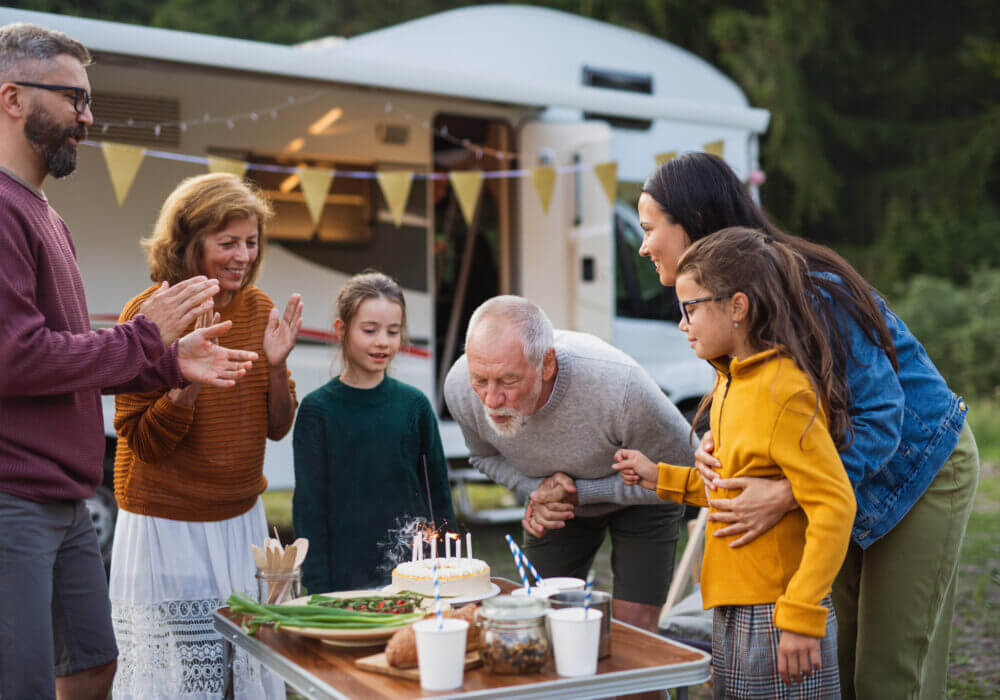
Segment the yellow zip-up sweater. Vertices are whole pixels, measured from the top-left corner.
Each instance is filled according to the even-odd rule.
[[[828,612],[820,603],[829,592],[846,555],[856,507],[853,491],[828,428],[828,420],[820,403],[817,414],[816,396],[806,374],[787,356],[772,348],[741,361],[732,359],[728,367],[719,365],[710,418],[710,425],[723,477],[788,478],[796,501],[802,507],[786,515],[772,528],[741,548],[728,547],[737,536],[718,538],[712,535],[726,524],[708,522],[701,585],[704,607],[776,603],[773,621],[778,628],[822,639]],[[662,498],[708,507],[702,481],[694,468],[658,464],[657,494]],[[740,491],[719,489],[712,498],[733,498]]]

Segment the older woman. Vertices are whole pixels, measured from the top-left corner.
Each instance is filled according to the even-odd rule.
[[[184,180],[165,201],[151,237],[145,241],[153,286],[126,303],[119,321],[128,321],[162,282],[174,283],[197,274],[218,280],[220,290],[214,301],[214,317],[234,322],[224,341],[228,347],[256,351],[267,363],[258,362],[234,389],[220,390],[194,383],[171,391],[117,396],[115,425],[119,435],[115,464],[115,488],[120,510],[113,546],[110,586],[114,627],[120,650],[114,697],[222,698],[225,680],[222,639],[213,631],[211,615],[233,591],[256,591],[251,543],[263,543],[267,525],[260,496],[267,486],[262,469],[266,438],[279,439],[291,429],[296,403],[294,385],[284,364],[301,326],[302,303],[292,294],[281,317],[269,298],[252,284],[261,263],[264,229],[272,214],[269,204],[240,177],[212,173]],[[234,680],[236,697],[284,697],[283,684],[246,658],[237,654]],[[212,322],[211,313],[199,323]]]

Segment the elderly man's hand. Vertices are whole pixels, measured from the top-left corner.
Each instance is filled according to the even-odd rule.
[[[535,503],[545,503],[549,504],[558,503],[566,504],[570,506],[569,510],[572,511],[572,507],[577,505],[578,499],[575,481],[565,473],[557,472],[545,479],[531,495],[531,501]]]
[[[534,504],[530,500],[525,509],[525,513],[522,521],[522,525],[525,530],[532,535],[538,538],[542,538],[547,530],[536,521],[534,515]]]

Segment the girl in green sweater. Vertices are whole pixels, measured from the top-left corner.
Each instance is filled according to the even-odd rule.
[[[454,520],[447,469],[436,418],[429,401],[420,390],[385,375],[387,368],[405,340],[406,319],[405,302],[400,286],[385,274],[370,272],[353,276],[338,293],[334,333],[341,344],[343,368],[340,375],[305,397],[300,406],[293,435],[296,488],[293,500],[293,523],[296,535],[310,539],[309,553],[302,567],[304,585],[314,593],[377,587],[390,581],[385,547],[391,532],[413,518],[436,518],[438,523]]]

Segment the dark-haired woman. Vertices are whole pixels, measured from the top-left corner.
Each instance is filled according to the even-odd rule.
[[[838,653],[844,698],[939,698],[944,696],[956,583],[958,555],[970,513],[979,470],[978,450],[966,421],[967,405],[949,388],[918,341],[858,272],[832,250],[785,233],[772,224],[725,162],[714,156],[696,152],[663,164],[645,183],[638,206],[645,237],[640,253],[654,261],[662,284],[672,287],[680,254],[693,242],[727,227],[744,226],[762,230],[802,255],[811,273],[816,303],[829,331],[837,370],[848,385],[851,430],[838,449],[857,498],[857,511],[846,561],[834,585],[833,597],[840,628]],[[714,536],[734,538],[730,546],[742,546],[774,526],[786,513],[798,508],[787,482],[749,478],[718,480],[711,436],[707,434],[697,455],[699,469],[709,488],[743,489],[737,499],[713,500],[710,519],[729,524]]]

